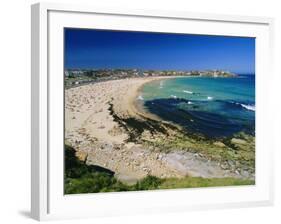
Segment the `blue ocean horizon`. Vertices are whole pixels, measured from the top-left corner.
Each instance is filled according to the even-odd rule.
[[[188,132],[196,133],[211,138],[219,138],[228,137],[239,132],[244,132],[251,135],[255,135],[255,74],[239,74],[239,77],[229,78],[197,77],[180,77],[169,79],[158,80],[145,84],[142,89],[138,98],[142,102],[144,109],[151,113],[156,115],[162,119],[179,125]]]

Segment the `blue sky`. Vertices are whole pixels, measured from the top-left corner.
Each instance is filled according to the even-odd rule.
[[[137,68],[141,69],[172,70],[191,70],[222,69],[237,73],[254,73],[255,69],[255,38],[218,36],[198,35],[161,33],[136,32],[124,31],[118,31],[79,29],[65,28],[65,68],[91,68],[95,69],[104,68]]]

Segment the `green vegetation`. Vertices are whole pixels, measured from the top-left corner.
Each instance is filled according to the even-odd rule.
[[[251,180],[247,180],[231,178],[211,178],[211,179],[196,177],[187,177],[179,179],[177,178],[167,178],[163,179],[152,176],[148,176],[133,185],[127,185],[117,180],[114,176],[114,172],[99,166],[88,165],[84,162],[79,160],[75,155],[75,150],[67,145],[65,147],[65,194],[91,193],[104,192],[136,191],[145,190],[168,189],[181,188],[222,186],[245,185],[253,185],[255,182]]]
[[[126,190],[126,186],[121,183],[114,178],[114,172],[104,168],[98,166],[88,165],[78,159],[75,155],[75,150],[69,146],[65,145],[65,179],[64,177],[65,185],[65,194],[90,193],[102,192],[109,191],[119,191]]]
[[[256,181],[246,179],[228,178],[212,178],[192,177],[186,177],[181,179],[175,178],[171,178],[165,179],[165,181],[160,185],[160,189],[184,188],[189,188],[208,187],[231,186],[248,185],[254,185]]]

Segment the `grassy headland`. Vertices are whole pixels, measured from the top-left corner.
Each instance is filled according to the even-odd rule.
[[[206,178],[196,177],[174,178],[160,178],[149,175],[133,185],[127,185],[117,180],[114,176],[114,172],[98,166],[88,165],[83,161],[79,160],[75,155],[75,151],[72,147],[65,145],[65,194],[91,193],[106,192],[134,191],[147,190],[167,189],[184,188],[224,186],[247,185],[254,185],[254,180],[249,180],[233,178]]]

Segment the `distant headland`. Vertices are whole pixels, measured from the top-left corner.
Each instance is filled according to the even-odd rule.
[[[193,70],[189,71],[167,70],[154,70],[132,69],[66,69],[64,73],[65,77],[65,86],[68,87],[94,82],[122,79],[131,78],[151,77],[168,76],[180,76],[203,77],[214,77],[212,78],[222,77],[226,78],[231,77],[235,77],[239,75],[228,71],[220,70]]]

